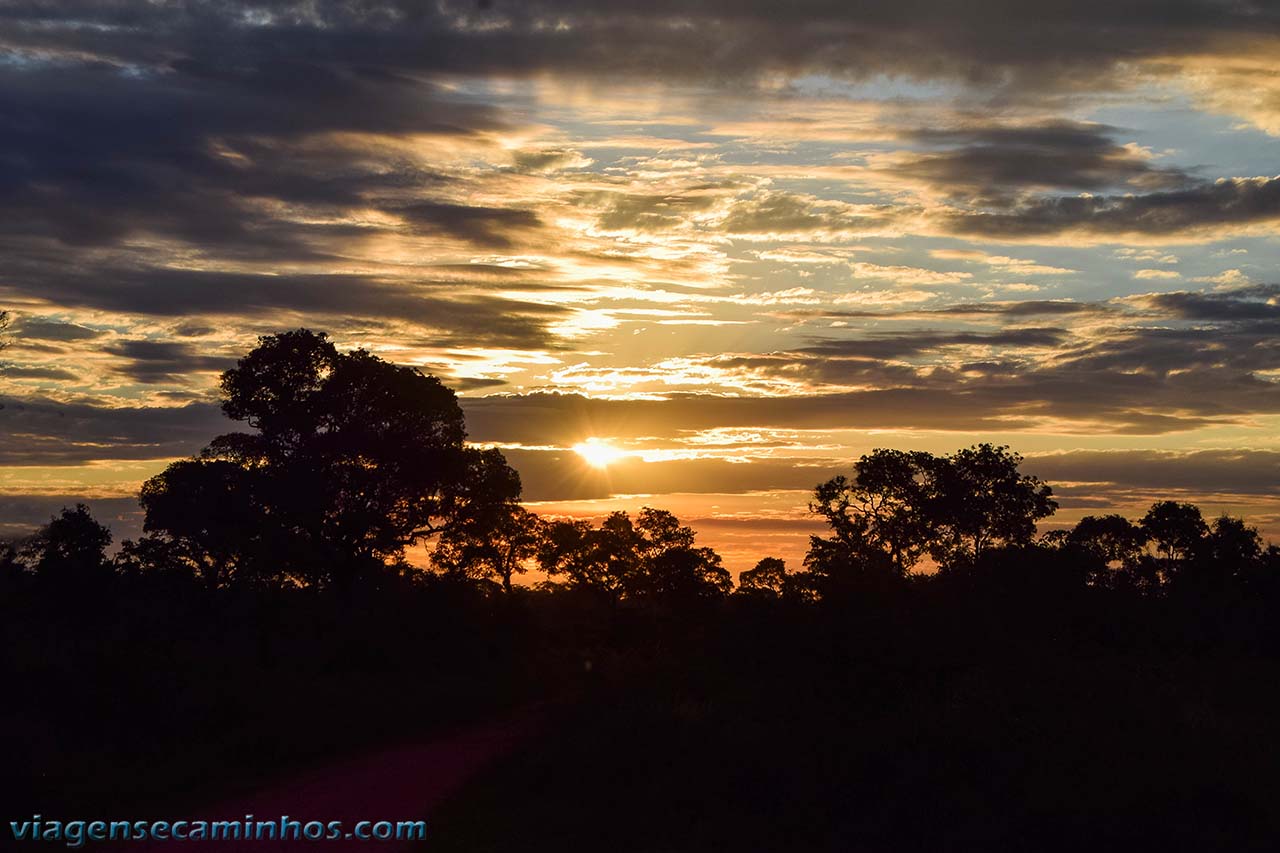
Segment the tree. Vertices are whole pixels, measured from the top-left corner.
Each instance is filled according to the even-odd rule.
[[[215,589],[259,571],[267,574],[278,568],[261,559],[255,564],[253,556],[263,557],[264,528],[271,518],[263,504],[258,484],[260,472],[227,460],[202,458],[176,462],[143,484],[139,500],[145,514],[144,530],[171,542],[174,547],[167,552],[185,562],[209,589]],[[140,546],[134,542],[131,552]]]
[[[542,521],[537,515],[523,508],[517,501],[521,490],[518,474],[509,467],[498,450],[472,451],[471,475],[451,497],[452,521],[441,534],[432,557],[436,566],[446,573],[478,579],[497,578],[506,593],[512,592],[512,575],[525,572],[527,563],[537,555],[542,536]]]
[[[943,569],[973,564],[991,547],[1018,547],[1031,544],[1038,520],[1052,514],[1057,508],[1050,488],[1036,478],[1017,472],[1023,458],[1005,448],[983,443],[940,458],[928,453],[878,449],[860,458],[854,480],[839,476],[817,487],[809,510],[824,517],[832,531],[831,537],[812,537],[805,563],[818,581],[825,584],[886,584],[905,577],[927,551]]]
[[[929,551],[943,570],[976,563],[985,551],[994,547],[1019,547],[1029,545],[1033,539],[1038,521],[1053,514],[1057,508],[1051,488],[1035,477],[1017,471],[1024,458],[1007,447],[983,443],[956,452],[946,457],[931,457],[925,461],[928,498],[925,515],[933,532],[929,544]]]
[[[611,561],[602,545],[602,536],[589,522],[577,520],[557,520],[544,525],[536,551],[536,558],[540,567],[552,578],[564,577],[563,585],[569,588],[588,590],[614,600],[622,598],[627,570],[616,561]]]
[[[110,530],[96,521],[85,504],[77,504],[74,509],[65,508],[30,539],[22,550],[22,557],[40,579],[58,583],[70,590],[94,585],[111,575],[111,567],[105,554],[113,539]]]
[[[1196,543],[1194,553],[1185,566],[1184,573],[1200,585],[1210,585],[1221,587],[1231,583],[1244,581],[1254,575],[1256,565],[1261,559],[1264,552],[1263,543],[1257,528],[1249,526],[1242,519],[1223,514],[1214,520],[1206,535]]]
[[[770,557],[761,559],[752,569],[744,571],[739,576],[738,587],[739,593],[771,597],[781,597],[788,589],[788,577],[785,563],[782,559]]]
[[[1067,542],[1070,546],[1090,554],[1105,564],[1131,562],[1139,557],[1147,541],[1147,533],[1138,525],[1132,523],[1122,515],[1111,514],[1104,516],[1086,516],[1079,521],[1067,536]]]
[[[565,586],[592,590],[614,600],[626,598],[656,598],[663,599],[713,597],[726,594],[732,589],[732,578],[713,549],[695,546],[695,534],[670,512],[644,507],[634,522],[625,511],[612,512],[597,529],[582,521],[555,521],[546,526],[538,551],[539,565],[552,577],[565,576]]]
[[[222,376],[223,411],[256,431],[218,436],[205,451],[201,460],[228,463],[242,470],[233,483],[229,470],[190,470],[165,474],[187,480],[212,477],[233,490],[244,507],[251,507],[255,517],[250,534],[278,565],[275,571],[317,584],[349,587],[357,578],[386,574],[388,564],[402,558],[405,547],[444,531],[454,510],[476,500],[476,484],[496,481],[476,466],[493,465],[495,452],[479,453],[466,448],[463,414],[452,391],[415,368],[393,365],[363,350],[341,354],[324,334],[301,329],[260,338],[258,346]],[[195,531],[157,503],[147,522],[152,530],[203,545],[208,563],[219,564],[244,545],[244,536],[218,524]],[[152,490],[158,495],[170,491],[157,482]]]
[[[877,449],[858,460],[854,480],[838,476],[816,487],[809,509],[826,520],[833,534],[827,539],[816,538],[811,542],[812,564],[830,572],[842,564],[866,567],[872,570],[886,570],[902,578],[917,564],[923,554],[930,537],[927,478],[933,458],[927,453]]]
[[[715,597],[728,594],[732,589],[732,577],[723,567],[720,556],[711,548],[695,546],[695,532],[689,527],[681,525],[675,515],[667,511],[644,507],[639,513],[636,524],[639,535],[640,571],[636,574],[633,592],[656,597],[677,598]]]
[[[1198,507],[1192,504],[1166,500],[1153,504],[1141,521],[1141,527],[1151,541],[1155,543],[1162,573],[1167,581],[1176,575],[1184,563],[1195,554],[1208,530]]]
[[[11,316],[7,310],[0,310],[0,350],[7,348],[10,342],[7,337],[7,333],[11,323]]]

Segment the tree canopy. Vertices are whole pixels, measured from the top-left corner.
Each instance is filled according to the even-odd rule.
[[[832,535],[812,538],[807,564],[811,572],[830,581],[857,579],[864,582],[905,577],[927,554],[945,571],[972,565],[990,548],[1025,545],[1035,536],[1037,521],[1052,514],[1057,508],[1050,488],[1035,477],[1018,472],[1022,457],[1003,446],[982,443],[945,456],[880,448],[858,459],[853,479],[840,475],[816,487],[809,509],[827,520]]]
[[[628,598],[705,598],[727,594],[732,588],[732,578],[713,549],[695,546],[695,533],[667,511],[644,507],[634,521],[626,512],[616,511],[607,516],[597,528],[585,521],[554,521],[549,524],[537,553],[539,565],[551,578],[562,578],[564,586],[591,591],[613,600]]]
[[[254,430],[216,437],[198,458],[175,463],[143,487],[146,530],[179,543],[214,584],[236,575],[344,586],[363,575],[378,575],[410,545],[443,532],[461,511],[485,502],[510,500],[519,495],[519,478],[497,451],[482,452],[466,447],[464,419],[454,393],[437,379],[414,368],[391,364],[364,350],[340,353],[324,334],[303,329],[260,338],[258,346],[221,377],[224,413]],[[486,487],[498,491],[493,497],[479,492]]]

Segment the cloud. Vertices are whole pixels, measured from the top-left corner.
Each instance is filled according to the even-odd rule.
[[[80,379],[78,375],[64,369],[44,366],[28,366],[9,364],[0,366],[0,375],[19,380],[47,380],[76,381]]]
[[[873,167],[895,177],[911,179],[958,199],[996,205],[1013,205],[1020,194],[1034,190],[1071,190],[1096,191],[1122,187],[1147,190],[1172,189],[1188,184],[1190,177],[1179,169],[1154,167],[1149,154],[1133,146],[1117,144],[1111,138],[1118,130],[1110,126],[1062,121],[1020,126],[984,125],[955,128],[929,128],[904,132],[903,138],[928,146],[925,150],[882,155],[871,160]]]
[[[91,340],[102,337],[104,332],[76,324],[33,316],[21,316],[13,325],[12,334],[24,340],[32,340],[62,342],[69,342]]]
[[[809,195],[780,191],[763,191],[745,199],[737,200],[719,225],[725,233],[744,239],[759,240],[799,239],[826,240],[882,233],[893,228],[904,212],[893,205],[858,204],[822,199]]]
[[[580,169],[591,165],[594,161],[575,149],[563,148],[548,148],[534,150],[518,151],[513,154],[513,162],[517,170],[536,173],[554,172],[564,169]]]
[[[1212,425],[1251,425],[1260,416],[1280,414],[1280,385],[1268,378],[1280,368],[1280,322],[1274,285],[1228,291],[1146,294],[1099,303],[1051,302],[963,304],[930,311],[847,312],[850,317],[987,324],[976,328],[848,329],[846,337],[824,336],[787,350],[764,353],[733,353],[671,360],[614,377],[619,369],[587,371],[593,382],[636,393],[659,394],[663,399],[590,400],[572,395],[506,396],[468,402],[480,440],[548,443],[554,434],[674,436],[685,430],[723,427],[950,430],[968,432],[1038,429],[1062,433],[1151,435],[1188,431]],[[1002,326],[1033,315],[1079,317],[1071,328]],[[575,370],[564,371],[563,384],[575,381]],[[671,394],[678,387],[707,390]],[[728,389],[743,396],[717,394]]]
[[[1124,302],[1165,316],[1194,321],[1231,321],[1280,320],[1280,285],[1256,285],[1223,292],[1209,292],[1180,291],[1164,293],[1143,294],[1125,298]]]
[[[939,332],[927,330],[918,330],[878,334],[867,338],[840,340],[826,340],[798,349],[799,353],[824,357],[888,359],[902,358],[950,347],[1050,347],[1060,345],[1066,336],[1065,330],[1048,328],[1011,329],[992,333],[968,332]]]
[[[191,315],[274,318],[277,325],[282,311],[332,318],[352,316],[401,320],[431,331],[438,344],[540,348],[550,345],[549,323],[566,311],[561,307],[480,294],[456,295],[460,285],[455,281],[408,281],[354,274],[281,274],[211,271],[156,267],[100,266],[86,271],[79,266],[44,262],[26,265],[18,278],[36,288],[42,298],[60,306],[117,312],[127,315],[186,317]],[[0,290],[20,294],[26,289],[0,283]]]
[[[78,503],[86,503],[95,519],[111,528],[114,546],[127,538],[135,538],[142,534],[142,514],[135,497],[92,497],[70,494],[53,495],[43,494],[0,494],[0,539],[25,537],[47,523],[65,507],[73,507]]]
[[[357,235],[369,227],[344,221],[347,212],[370,205],[376,194],[437,187],[442,178],[400,158],[399,164],[371,161],[367,145],[358,157],[342,142],[341,133],[464,135],[502,126],[489,106],[443,101],[434,86],[386,72],[354,71],[336,65],[265,59],[257,66],[215,65],[185,58],[168,68],[136,73],[92,63],[8,63],[0,65],[0,116],[10,117],[0,138],[2,233],[28,238],[49,237],[68,245],[89,247],[118,244],[141,236],[161,237],[240,254],[303,259],[327,253],[312,242]],[[290,216],[281,204],[311,213],[305,217]]]
[[[1207,239],[1280,220],[1280,177],[1226,178],[1180,190],[1121,196],[1083,196],[1039,198],[1022,201],[1007,212],[945,212],[938,217],[940,228],[951,233],[998,240],[1029,240],[1075,235],[1094,242],[1115,242],[1134,237]]]
[[[127,340],[109,345],[105,352],[120,357],[121,362],[113,367],[114,372],[136,382],[147,384],[179,383],[193,373],[206,372],[220,372],[234,366],[236,359],[225,356],[208,355],[194,345],[179,342],[140,340]]]
[[[436,202],[423,202],[399,208],[396,212],[416,229],[425,233],[438,231],[487,249],[502,250],[511,248],[516,242],[517,236],[527,239],[542,226],[537,214],[528,210],[461,205]]]
[[[852,77],[891,73],[1047,91],[1107,84],[1119,70],[1146,61],[1168,63],[1265,42],[1278,30],[1275,10],[1256,2],[1225,4],[1199,0],[1156,6],[1141,0],[1065,4],[1051,8],[986,0],[960,8],[943,0],[897,5],[853,5],[825,0],[810,0],[787,7],[716,0],[697,4],[612,2],[587,4],[579,0],[505,0],[483,5],[449,2],[427,6],[400,2],[229,2],[212,6],[160,5],[139,8],[82,1],[60,5],[57,25],[30,26],[49,19],[40,3],[10,4],[6,37],[11,47],[33,54],[88,55],[123,65],[158,66],[178,51],[190,64],[227,76],[233,63],[252,66],[274,56],[327,60],[353,68],[396,68],[426,73],[525,75],[545,73],[737,80],[771,74],[825,73]],[[291,81],[294,90],[305,90],[314,80],[303,74]],[[291,85],[285,74],[263,80],[277,89]]]
[[[930,255],[940,259],[961,261],[984,264],[1001,272],[1021,276],[1034,275],[1062,275],[1074,273],[1074,270],[1041,264],[1029,260],[1000,255],[994,255],[976,250],[941,250],[931,250]]]
[[[1097,493],[1141,491],[1151,493],[1178,491],[1263,496],[1280,496],[1280,452],[1264,450],[1236,450],[1215,449],[1194,451],[1122,450],[1093,451],[1081,450],[1029,456],[1024,468],[1049,481],[1087,483],[1091,492]]]
[[[193,403],[176,407],[106,407],[89,403],[62,403],[45,398],[24,398],[8,396],[0,399],[0,465],[46,466],[73,465],[100,459],[158,459],[191,455],[216,435],[230,430],[231,422],[224,418],[217,406],[205,403]]]

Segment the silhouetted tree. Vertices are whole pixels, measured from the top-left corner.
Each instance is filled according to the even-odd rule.
[[[743,594],[781,597],[787,589],[789,580],[785,563],[781,558],[767,557],[761,559],[752,569],[744,571],[740,574],[738,582],[738,591]]]
[[[946,457],[933,457],[925,462],[928,472],[929,504],[926,515],[934,532],[929,543],[930,552],[943,570],[975,563],[985,550],[994,547],[1019,547],[1029,545],[1034,537],[1037,521],[1053,514],[1057,508],[1051,488],[1035,477],[1018,473],[1023,458],[1006,447],[983,443],[956,452]]]
[[[726,595],[732,588],[732,578],[713,549],[695,546],[695,533],[669,512],[645,507],[634,522],[625,511],[617,511],[608,515],[597,529],[582,521],[556,521],[546,526],[538,552],[539,565],[552,577],[564,576],[566,586],[593,590],[615,600],[631,597],[680,598]]]
[[[221,435],[207,448],[199,465],[217,461],[239,467],[245,476],[231,475],[228,469],[190,467],[160,476],[201,482],[208,495],[230,487],[257,518],[251,533],[281,575],[295,575],[309,582],[347,587],[358,577],[383,575],[408,545],[444,531],[454,510],[475,503],[477,484],[496,482],[482,467],[491,466],[498,451],[477,452],[464,447],[464,418],[452,391],[416,369],[392,364],[362,350],[341,354],[324,334],[303,329],[260,338],[258,346],[222,376],[223,410],[231,418],[247,422],[256,432]],[[194,527],[161,510],[182,505],[162,480],[151,485],[156,515],[148,514],[150,528],[204,548],[203,561],[217,576],[245,546],[245,537],[219,524]]]
[[[138,543],[130,543],[130,554],[139,568],[155,561],[142,558],[144,548],[153,556],[164,553],[169,561],[186,566],[211,590],[259,570],[265,573],[280,569],[261,560],[254,564],[253,555],[264,556],[259,546],[271,519],[260,493],[261,472],[223,459],[193,459],[173,463],[160,474],[145,482],[140,493],[140,503],[145,512],[144,530],[168,540],[172,547],[163,549]]]
[[[536,550],[538,565],[552,578],[563,577],[563,585],[570,588],[588,590],[614,600],[622,598],[628,567],[611,560],[602,542],[603,536],[586,521],[554,520],[545,525]]]
[[[941,458],[928,453],[878,449],[860,458],[854,480],[839,476],[816,487],[810,510],[826,519],[833,535],[811,538],[805,565],[821,584],[885,584],[904,577],[927,551],[944,570],[974,563],[991,547],[1021,547],[1031,544],[1038,520],[1052,514],[1057,508],[1050,488],[1035,477],[1018,473],[1022,457],[1005,448],[983,443]]]
[[[1220,589],[1251,576],[1264,551],[1262,541],[1257,529],[1246,525],[1243,519],[1223,514],[1217,518],[1207,532],[1194,546],[1194,551],[1181,574],[1184,581],[1202,587],[1207,586]]]
[[[1102,516],[1085,516],[1070,531],[1055,531],[1060,537],[1045,536],[1047,542],[1057,538],[1061,547],[1073,558],[1081,561],[1089,583],[1098,586],[1132,586],[1137,583],[1133,573],[1144,552],[1148,534],[1143,529],[1118,513]]]
[[[11,316],[7,310],[0,310],[0,350],[7,348],[10,342],[7,336],[7,333],[11,324]]]
[[[1198,507],[1192,504],[1166,500],[1153,504],[1141,521],[1141,527],[1156,547],[1160,571],[1165,580],[1170,580],[1197,551],[1208,530]]]
[[[77,504],[74,509],[65,508],[27,541],[20,555],[40,579],[54,582],[69,591],[95,585],[111,575],[112,569],[105,552],[113,539],[110,530],[96,521],[85,504]]]
[[[2,539],[0,543],[0,584],[15,580],[26,572],[20,559],[19,548],[19,539]]]
[[[136,540],[128,539],[123,541],[113,561],[117,573],[126,578],[144,580],[149,583],[161,578],[187,584],[207,584],[207,579],[202,573],[203,566],[198,558],[192,555],[191,550],[168,536],[147,535]]]
[[[506,593],[512,591],[512,575],[526,571],[526,563],[536,556],[542,537],[541,519],[516,503],[520,493],[519,476],[506,462],[498,450],[471,451],[472,473],[452,496],[451,507],[452,519],[439,538],[432,558],[437,568],[447,573],[478,579],[497,579]]]
[[[695,534],[692,528],[680,524],[675,515],[667,511],[644,507],[639,513],[635,526],[639,535],[639,572],[634,574],[630,592],[659,597],[711,597],[728,594],[733,587],[731,575],[722,565],[720,556],[712,548],[695,546]]]
[[[857,460],[854,479],[838,476],[816,487],[809,509],[826,520],[832,531],[830,538],[814,537],[811,541],[810,569],[826,574],[846,570],[889,573],[902,578],[914,567],[923,554],[930,538],[929,497],[927,475],[934,459],[927,453],[877,449]]]
[[[1139,557],[1147,541],[1147,533],[1138,525],[1132,523],[1122,515],[1112,514],[1104,516],[1087,516],[1081,519],[1070,532],[1067,539],[1068,543],[1078,549],[1094,556],[1104,564],[1118,563],[1123,564],[1131,562]]]

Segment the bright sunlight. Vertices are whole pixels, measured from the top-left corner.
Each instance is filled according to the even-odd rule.
[[[597,468],[605,468],[628,455],[625,451],[620,450],[604,440],[593,437],[574,445],[572,449],[584,459],[590,465]]]

